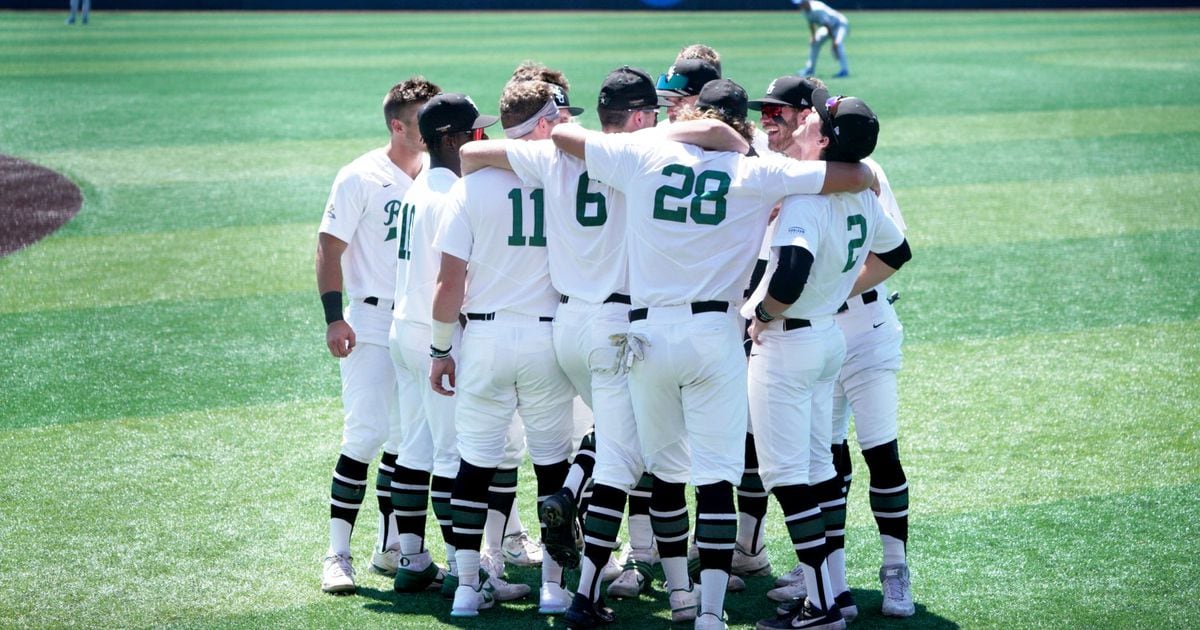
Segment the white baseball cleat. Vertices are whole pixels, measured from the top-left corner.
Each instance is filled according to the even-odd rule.
[[[879,573],[883,597],[882,606],[882,612],[885,616],[900,617],[910,617],[916,612],[911,593],[910,572],[905,563],[882,566]]]
[[[488,574],[495,578],[503,578],[506,570],[505,555],[502,551],[493,549],[484,549],[481,551],[480,564],[481,568]]]
[[[761,576],[770,575],[772,568],[764,545],[756,554],[750,554],[741,545],[736,545],[733,554],[731,568],[731,573],[741,576]]]
[[[775,581],[775,586],[780,587],[799,583],[800,584],[804,584],[803,565],[797,564],[791,571],[778,577]]]
[[[559,584],[550,582],[551,583],[544,583],[541,587],[539,597],[539,613],[545,615],[559,615],[565,613],[571,604],[573,597],[568,591]]]
[[[622,564],[618,564],[617,559],[612,555],[610,555],[608,560],[604,567],[600,570],[600,582],[610,582],[616,580],[623,572]]]
[[[541,566],[543,555],[540,543],[531,539],[527,531],[523,531],[505,536],[502,542],[502,549],[505,561],[517,566],[530,567]]]
[[[671,610],[672,623],[681,623],[696,620],[699,601],[699,595],[695,584],[691,584],[688,589],[679,589],[671,590],[669,594],[669,603]]]
[[[792,584],[775,588],[768,591],[767,596],[771,601],[783,603],[798,599],[802,600],[807,597],[807,594],[804,582],[800,581]]]
[[[323,559],[323,564],[321,588],[324,592],[334,594],[353,594],[356,590],[356,585],[354,579],[354,570],[352,564],[352,557],[347,554],[330,554]]]
[[[490,608],[494,605],[495,598],[493,586],[490,579],[483,581],[479,584],[474,586],[461,584],[456,588],[450,616],[461,617],[471,617],[478,616],[480,610]]]
[[[381,552],[377,550],[373,551],[370,570],[388,576],[394,576],[400,564],[401,554],[400,549],[398,545],[394,545]]]

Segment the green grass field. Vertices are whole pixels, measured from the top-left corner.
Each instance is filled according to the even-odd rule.
[[[317,222],[339,166],[387,140],[378,105],[387,87],[420,72],[448,90],[468,92],[490,114],[513,66],[532,58],[565,70],[590,127],[600,78],[621,63],[663,72],[681,45],[703,40],[722,52],[726,74],[760,96],[771,79],[803,66],[806,46],[796,14],[95,13],[89,27],[64,28],[64,13],[0,13],[0,151],[61,171],[83,188],[85,207],[64,229],[0,262],[0,627],[427,627],[451,623],[448,604],[435,596],[396,596],[388,579],[365,572],[376,525],[366,509],[355,542],[361,595],[334,599],[318,590],[319,560],[327,542],[329,472],[336,458],[341,421],[337,365],[325,350],[312,264]],[[894,281],[908,338],[902,379],[902,449],[912,494],[911,562],[918,613],[907,621],[886,620],[878,615],[879,544],[867,505],[865,465],[857,457],[848,528],[848,569],[863,615],[851,627],[1200,627],[1200,185],[1200,12],[1043,12],[850,13],[852,78],[833,83],[834,91],[864,97],[882,117],[878,159],[887,169],[907,218],[915,259]],[[564,625],[527,602],[488,612],[469,627],[522,628]],[[727,600],[732,624],[743,626],[769,613],[767,577]],[[662,591],[615,607],[627,628],[667,625]],[[769,526],[770,554],[778,573],[795,564],[777,517]],[[534,523],[532,487],[522,487],[525,522]],[[511,569],[512,578],[536,584],[536,572]],[[826,78],[836,67],[826,55],[817,69]]]

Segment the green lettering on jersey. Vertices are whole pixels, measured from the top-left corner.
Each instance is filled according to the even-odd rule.
[[[392,199],[385,203],[384,209],[388,216],[384,224],[386,226],[391,226],[384,242],[394,240],[397,236],[397,229],[394,224],[397,216],[401,208],[401,201]]]
[[[577,222],[583,227],[597,227],[605,224],[607,217],[606,197],[600,192],[588,192],[590,178],[585,170],[580,176],[577,182],[576,209]],[[595,206],[595,212],[589,212],[589,206]]]
[[[672,164],[663,168],[661,174],[666,177],[683,176],[678,186],[664,184],[657,189],[653,214],[655,219],[684,223],[690,215],[693,222],[703,225],[718,225],[726,218],[726,199],[731,183],[731,177],[724,172],[709,170],[703,171],[697,176],[694,170],[690,167],[678,164]],[[687,201],[687,205],[678,205],[667,207],[667,199]],[[706,212],[705,202],[710,202],[710,211]]]
[[[848,244],[848,258],[842,272],[846,272],[853,268],[857,260],[856,251],[864,245],[867,233],[867,223],[863,215],[857,214],[847,217],[848,231],[854,231],[856,225],[859,229],[859,236],[850,240]]]
[[[415,212],[415,206],[406,203],[400,208],[401,220],[401,224],[399,232],[398,257],[401,260],[409,260],[411,256],[411,235]],[[397,227],[393,227],[389,233],[389,240],[395,237]]]
[[[533,189],[528,196],[533,203],[534,220],[533,233],[529,238],[524,236],[523,196],[521,188],[513,188],[507,196],[512,201],[513,219],[513,232],[508,238],[508,246],[529,246],[546,247],[546,240],[544,229],[544,191],[540,189]]]

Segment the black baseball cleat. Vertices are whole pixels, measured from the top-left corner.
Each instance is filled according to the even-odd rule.
[[[805,600],[803,604],[796,607],[787,614],[782,614],[774,618],[761,620],[756,625],[756,630],[782,630],[786,629],[821,630],[842,630],[846,628],[846,623],[837,605],[832,605],[828,611],[813,607],[810,600]]]
[[[569,609],[564,613],[564,618],[569,628],[582,629],[590,629],[613,623],[615,619],[615,615],[611,608],[605,606],[603,598],[595,604],[583,594],[576,592]]]
[[[854,620],[858,615],[858,609],[855,601],[850,591],[845,591],[835,597],[834,602],[841,613],[844,620],[848,623]]]
[[[574,498],[569,490],[564,488],[546,498],[539,510],[539,518],[546,528],[542,541],[545,545],[547,553],[562,567],[570,569],[578,567],[580,559],[575,533],[575,521],[577,510]]]

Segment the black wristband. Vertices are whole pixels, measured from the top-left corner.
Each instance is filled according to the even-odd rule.
[[[320,295],[327,325],[344,319],[343,315],[342,294],[340,291],[328,291]]]
[[[435,359],[439,359],[444,358],[450,356],[451,347],[444,350],[434,347],[432,344],[430,347],[430,356]]]
[[[765,309],[762,302],[760,302],[755,309],[754,314],[757,320],[763,323],[768,323],[776,319],[775,317],[770,315]]]

